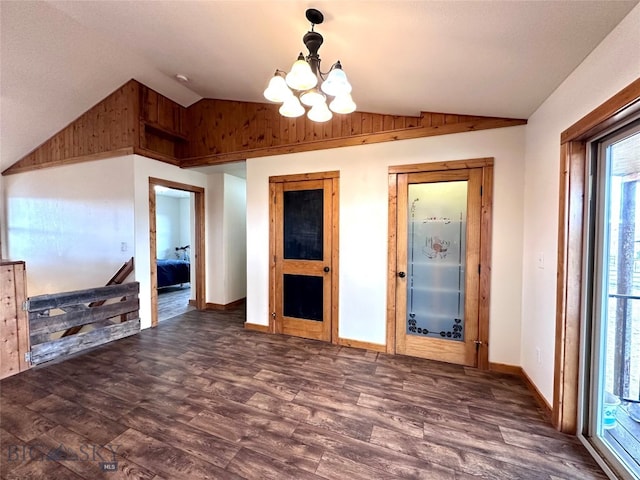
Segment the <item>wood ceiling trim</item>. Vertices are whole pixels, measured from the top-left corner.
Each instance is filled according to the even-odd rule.
[[[422,111],[420,116],[404,116],[357,112],[346,115],[335,115],[331,121],[320,124],[303,117],[292,119],[280,116],[277,105],[261,103],[211,99],[203,99],[186,108],[134,80],[125,84],[24,157],[1,173],[4,175],[134,153],[186,168],[225,163],[251,158],[392,141],[513,126],[526,124],[526,120],[462,115]]]
[[[483,117],[477,120],[445,125],[429,127],[415,127],[376,133],[364,134],[277,146],[243,150],[226,153],[220,153],[181,160],[180,166],[184,168],[196,167],[206,165],[222,164],[250,158],[312,151],[326,149],[369,144],[466,132],[514,126],[526,124],[527,120]]]
[[[22,159],[29,159],[23,163],[22,160],[12,165],[2,172],[2,175],[16,174],[21,173],[48,168],[68,165],[112,158],[129,155],[136,153],[134,148],[130,147],[124,147],[122,148],[109,151],[75,157],[64,158],[57,160],[53,160],[43,161],[39,163],[33,162],[32,157],[28,156]]]
[[[573,125],[561,133],[561,145],[573,141],[583,141],[610,127],[622,118],[634,114],[640,110],[640,78],[638,78],[615,95],[599,106]]]

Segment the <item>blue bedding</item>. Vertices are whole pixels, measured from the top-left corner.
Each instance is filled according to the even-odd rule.
[[[180,260],[170,260],[172,259],[165,260],[157,259],[157,287],[160,288],[178,284],[189,283],[190,281],[190,264],[188,261]]]

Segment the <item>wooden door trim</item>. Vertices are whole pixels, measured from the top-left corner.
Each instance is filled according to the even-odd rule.
[[[397,173],[389,173],[388,178],[389,199],[388,202],[388,260],[387,283],[387,310],[386,314],[387,318],[386,331],[386,353],[391,354],[396,354],[396,327],[395,323],[396,299],[396,291],[397,257],[396,253],[397,245],[397,212],[398,208],[397,204],[398,200],[397,191]]]
[[[587,140],[596,136],[618,123],[633,116],[640,111],[640,77],[561,133],[559,200],[557,276],[556,299],[556,314],[553,409],[552,420],[555,427],[562,432],[575,434],[577,428],[579,388],[580,334],[582,319],[581,301],[583,281],[582,260],[583,254],[582,249],[586,226],[584,219],[586,186],[585,173],[587,166]]]
[[[331,226],[332,234],[332,241],[331,258],[332,262],[331,281],[332,294],[331,315],[331,342],[337,345],[340,341],[339,336],[339,220],[339,176],[333,176],[328,178],[332,180],[332,222]]]
[[[277,264],[276,259],[277,246],[276,221],[277,214],[275,206],[279,188],[282,189],[282,182],[272,182],[270,177],[269,188],[269,300],[268,323],[268,331],[271,333],[276,333],[276,324],[275,320],[276,304],[276,278],[277,274],[276,269]]]
[[[483,342],[480,347],[480,354],[478,357],[478,368],[484,370],[490,369],[488,351],[489,341],[491,268],[492,252],[491,248],[492,242],[493,200],[493,181],[494,177],[493,166],[493,160],[490,164],[483,168],[480,228],[480,268],[479,291],[479,301],[478,312],[479,316],[478,333],[479,341]]]
[[[329,171],[325,172],[315,172],[311,173],[297,174],[278,176],[273,176],[269,177],[269,183],[285,183],[301,181],[312,180],[321,180],[333,178],[339,178],[339,171]]]
[[[156,239],[156,198],[155,185],[194,193],[194,236],[193,242],[196,247],[194,256],[195,260],[190,263],[195,266],[195,306],[199,311],[206,308],[205,293],[205,208],[204,188],[163,179],[153,177],[149,177],[149,216],[150,262],[151,306],[151,326],[154,327],[158,325],[157,266],[155,261],[157,244]]]
[[[402,191],[406,192],[408,187],[408,179],[406,174],[398,174],[396,177],[396,206],[397,210],[395,219],[396,225],[395,229],[396,249],[398,245],[398,232],[407,228],[408,222],[406,218],[398,220],[397,211],[408,211],[408,200],[407,196],[401,196],[397,193]],[[393,312],[394,320],[395,339],[394,352],[395,354],[399,349],[402,353],[406,347],[405,343],[406,337],[398,337],[396,317],[397,318],[396,312],[398,305],[397,273],[398,264],[402,263],[406,264],[406,257],[407,249],[402,249],[403,256],[400,259],[397,250],[393,252],[395,259],[395,266],[396,270],[393,275],[392,283],[388,287],[393,286],[394,298],[395,303]],[[400,291],[404,292],[400,300],[406,304],[406,288]]]
[[[332,191],[331,214],[331,229],[332,235],[331,254],[331,293],[332,297],[330,326],[331,334],[331,343],[338,344],[339,340],[339,175],[340,171],[328,171],[301,174],[274,176],[269,177],[269,200],[270,204],[269,213],[269,300],[268,323],[267,331],[271,333],[283,333],[277,331],[275,319],[273,312],[277,312],[276,303],[276,280],[278,272],[276,270],[277,246],[276,217],[277,219],[276,197],[285,184],[303,181],[316,180],[331,181]]]
[[[491,277],[491,249],[493,198],[493,173],[494,157],[472,159],[396,166],[389,167],[388,256],[387,289],[387,309],[386,352],[390,354],[396,354],[396,288],[397,264],[396,255],[397,245],[398,175],[404,173],[415,173],[474,168],[482,168],[482,197],[480,225],[480,260],[479,297],[478,313],[479,317],[478,334],[478,341],[482,342],[480,346],[478,358],[478,368],[485,370],[489,368],[490,285]]]
[[[463,160],[457,160],[436,162],[394,166],[390,166],[388,170],[389,174],[414,173],[423,173],[437,171],[441,171],[465,169],[480,168],[491,166],[495,163],[493,157],[485,157]]]

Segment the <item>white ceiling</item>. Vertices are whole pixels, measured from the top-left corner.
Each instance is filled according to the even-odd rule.
[[[315,28],[326,40],[320,51],[324,70],[339,58],[354,88],[353,95],[359,110],[393,114],[419,115],[420,110],[519,118],[527,118],[636,4],[638,0],[467,1],[341,0],[291,1],[241,0],[194,1],[53,1],[38,2],[1,0],[0,4],[1,26],[1,68],[0,167],[6,168],[132,77],[186,106],[203,97],[263,102],[262,92],[275,68],[288,69],[298,53],[304,49],[301,38],[310,27],[303,14],[309,6],[322,10],[326,21]],[[175,73],[186,74],[192,81],[186,87],[174,78]]]

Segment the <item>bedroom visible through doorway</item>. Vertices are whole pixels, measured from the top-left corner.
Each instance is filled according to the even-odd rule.
[[[194,232],[194,193],[166,187],[161,185],[156,185],[156,249],[157,283],[158,301],[158,321],[162,321],[186,312],[195,307],[189,303],[193,299],[191,286],[194,273],[190,266],[192,241]]]
[[[151,326],[157,326],[158,322],[174,317],[194,308],[204,309],[204,188],[153,178],[149,179],[149,226],[151,306]]]

